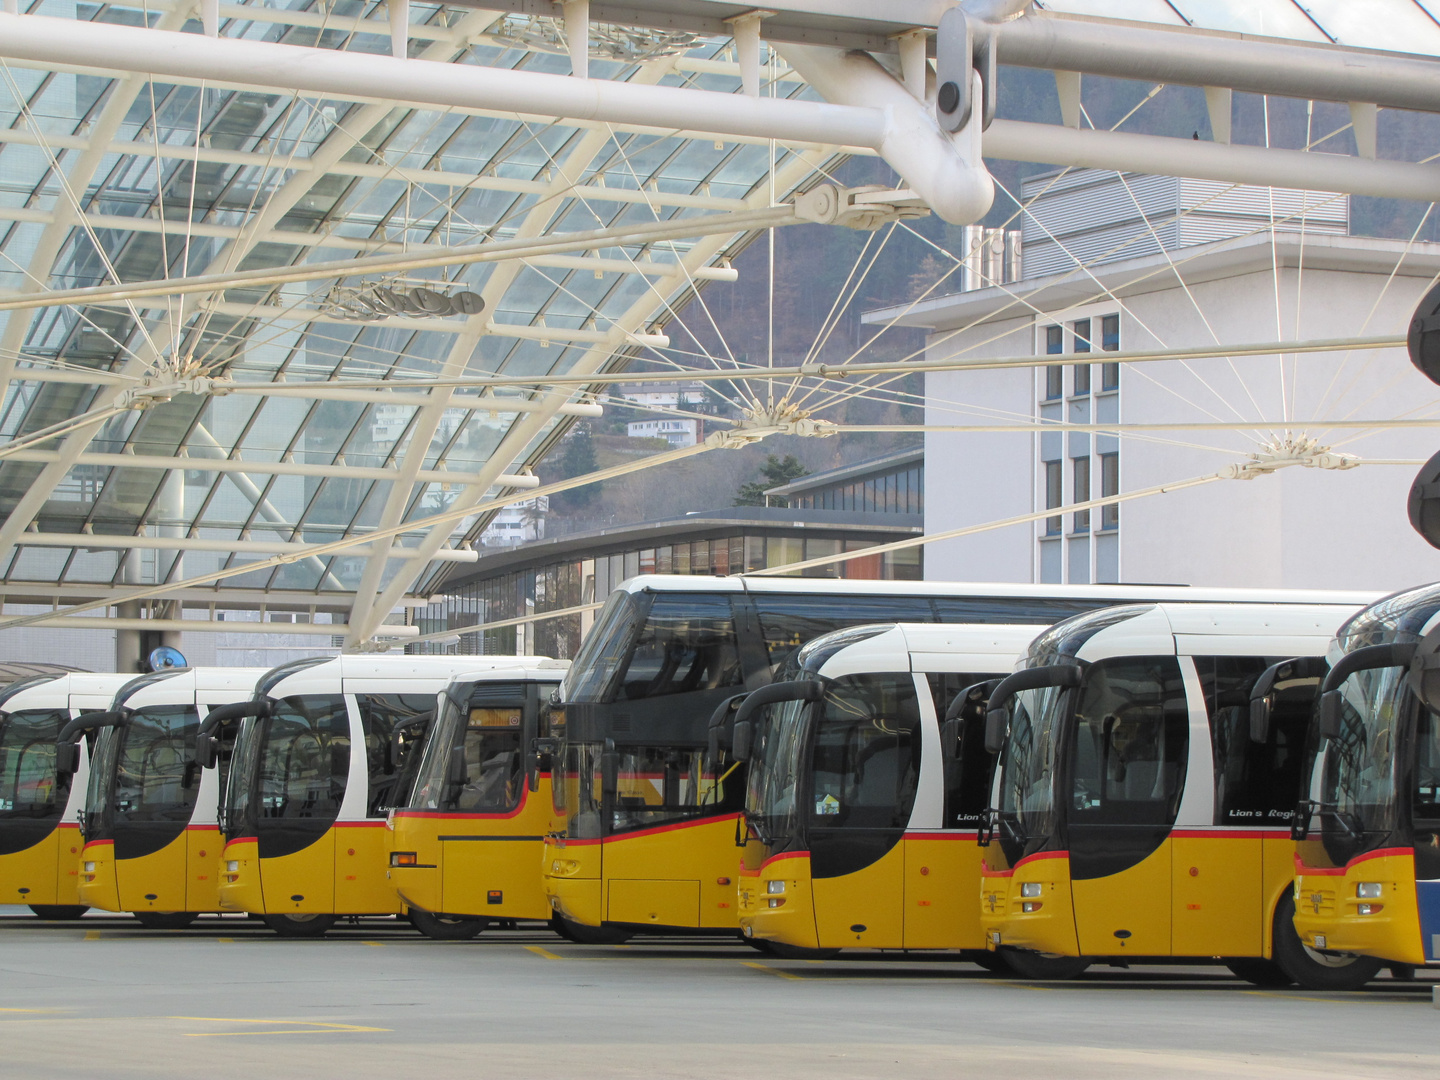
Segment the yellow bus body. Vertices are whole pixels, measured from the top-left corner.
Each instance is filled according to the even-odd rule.
[[[219,910],[220,837],[214,825],[193,825],[160,850],[135,858],[116,858],[113,840],[98,840],[84,845],[78,891],[79,902],[102,910],[132,912],[202,912]]]
[[[20,851],[0,855],[0,880],[8,897],[6,903],[30,905],[77,905],[83,903],[78,894],[81,843],[78,826],[73,823],[63,823],[38,842]]]
[[[386,876],[400,904],[430,913],[477,918],[547,920],[552,909],[544,891],[541,872],[546,835],[560,826],[552,807],[550,774],[539,773],[536,791],[524,790],[517,809],[505,814],[395,810],[387,849],[416,853],[416,866],[390,866]]]
[[[387,882],[383,870],[388,850],[383,821],[337,823],[300,852],[260,859],[256,837],[238,837],[225,844],[219,900],[223,910],[275,915],[348,913],[361,914],[400,914],[404,909]]]
[[[1426,964],[1417,891],[1414,854],[1412,848],[1383,848],[1359,856],[1340,868],[1307,866],[1303,854],[1309,845],[1303,842],[1295,859],[1295,926],[1302,942],[1311,948],[1358,954],[1416,966]],[[1359,898],[1357,886],[1362,882],[1380,884],[1379,897]],[[1368,915],[1359,913],[1362,903],[1372,909]]]
[[[739,814],[725,815],[615,835],[598,840],[547,838],[544,850],[544,890],[550,908],[567,920],[589,926],[611,923],[651,929],[696,929],[737,931],[736,884],[740,852],[733,843]]]
[[[1113,875],[1073,881],[1068,851],[1046,852],[1021,860],[1013,869],[997,865],[982,870],[979,909],[986,947],[1007,946],[1066,956],[1268,957],[1271,952],[1272,920],[1276,905],[1293,882],[1292,848],[1287,833],[1257,830],[1210,830],[1176,829],[1157,849],[1134,866]],[[991,845],[987,860],[1003,864],[998,845]],[[1021,887],[1026,884],[1037,887],[1027,897]]]

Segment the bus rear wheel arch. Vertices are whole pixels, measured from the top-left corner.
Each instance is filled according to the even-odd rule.
[[[409,921],[415,929],[430,939],[450,941],[469,940],[474,938],[489,926],[489,920],[481,918],[468,918],[430,913],[411,907],[408,911]]]
[[[335,924],[338,917],[332,914],[310,913],[295,913],[291,914],[268,914],[262,917],[267,927],[282,937],[302,938],[324,936]]]
[[[89,910],[88,906],[82,905],[56,905],[32,904],[27,907],[39,918],[47,920],[64,921],[79,919]]]
[[[1356,990],[1372,980],[1384,966],[1384,961],[1369,957],[1322,953],[1304,945],[1294,927],[1293,920],[1295,912],[1293,897],[1287,891],[1275,909],[1272,955],[1277,965],[1302,988],[1310,990]]]
[[[1066,980],[1076,978],[1091,966],[1092,961],[1086,957],[1072,957],[1055,954],[1044,954],[1025,950],[1001,947],[998,952],[1006,967],[1014,974],[1023,978],[1039,980]]]

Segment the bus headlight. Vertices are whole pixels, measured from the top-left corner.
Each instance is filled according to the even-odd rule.
[[[96,870],[96,863],[92,861],[86,861],[84,864],[83,869],[85,873],[94,873]]]
[[[391,867],[415,867],[418,863],[418,853],[414,852],[397,852],[391,852],[390,863]]]
[[[238,860],[230,860],[226,862],[226,873],[238,873],[239,868],[239,864]]]
[[[1021,883],[1021,896],[1024,898],[1032,898],[1041,896],[1042,890],[1042,883],[1034,882]]]
[[[1357,884],[1356,889],[1356,897],[1362,899],[1368,899],[1379,898],[1382,894],[1382,883],[1376,882],[1362,882]]]
[[[767,894],[783,894],[786,890],[786,886],[784,881],[771,880],[767,882]]]

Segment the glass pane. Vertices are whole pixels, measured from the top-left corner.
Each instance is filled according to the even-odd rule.
[[[722,594],[665,594],[656,594],[620,678],[619,693],[624,699],[631,700],[739,685],[742,679],[729,596]]]
[[[837,596],[833,595],[761,595],[755,600],[770,662],[774,666],[783,663],[793,651],[811,639],[824,633],[850,626],[882,622],[932,622],[935,617],[930,601],[922,597]]]
[[[113,802],[117,822],[188,821],[198,788],[199,770],[193,760],[194,742],[199,722],[195,707],[187,705],[151,706],[136,713],[125,727],[114,781]]]
[[[394,789],[399,775],[390,749],[395,725],[433,711],[436,697],[429,695],[358,695],[357,700],[366,752],[369,785],[367,817],[382,817],[393,804]]]
[[[276,701],[262,752],[259,775],[259,809],[261,818],[289,818],[336,817],[347,786],[351,745],[348,713],[342,695],[304,695]]]
[[[63,792],[57,788],[55,745],[60,729],[69,718],[68,712],[57,710],[28,710],[11,713],[1,721],[0,734],[0,818],[57,819],[63,811],[68,784]]]
[[[614,831],[628,831],[683,820],[693,819],[700,808],[718,804],[723,797],[723,782],[704,767],[705,752],[698,750],[679,750],[652,746],[620,751],[612,823]]]
[[[813,805],[809,807],[811,828],[830,829],[903,828],[909,823],[919,771],[920,747],[920,717],[913,679],[908,673],[899,675],[863,675],[843,677],[828,685],[813,742]]]

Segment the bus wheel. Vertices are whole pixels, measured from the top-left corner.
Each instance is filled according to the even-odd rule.
[[[1294,908],[1293,897],[1287,893],[1277,906],[1274,921],[1273,957],[1278,965],[1301,987],[1311,990],[1354,990],[1363,986],[1376,976],[1384,963],[1375,958],[1322,953],[1304,946],[1293,926]]]
[[[1240,979],[1260,987],[1277,988],[1291,985],[1294,981],[1275,961],[1260,958],[1250,957],[1248,958],[1233,958],[1226,961],[1226,967]]]
[[[1410,982],[1415,981],[1415,967],[1411,965],[1395,963],[1387,965],[1391,978],[1398,981],[1405,981]]]
[[[85,905],[29,905],[31,911],[39,918],[49,920],[65,921],[79,919],[90,909]]]
[[[408,913],[409,921],[419,932],[431,939],[452,941],[472,939],[488,927],[490,921],[480,918],[462,918],[435,914],[411,908]]]
[[[174,930],[186,928],[198,917],[198,913],[192,912],[164,912],[145,911],[133,913],[136,919],[145,929],[158,930]]]
[[[1054,954],[1044,954],[1016,949],[1004,948],[998,952],[1011,972],[1024,978],[1042,980],[1068,980],[1078,976],[1091,966],[1091,961],[1084,957],[1071,957]]]
[[[550,920],[550,928],[561,937],[574,943],[589,945],[608,945],[623,944],[631,938],[632,934],[627,931],[605,927],[596,927],[579,924],[553,914]]]
[[[306,913],[298,913],[287,915],[264,915],[263,920],[267,927],[282,937],[290,937],[294,938],[323,936],[334,926],[337,919],[334,914]]]
[[[773,952],[771,944],[768,940],[749,937],[741,937],[744,944],[763,954],[770,954]]]
[[[795,946],[779,942],[771,941],[769,950],[771,954],[778,958],[790,960],[825,960],[834,958],[842,951],[838,948],[828,948],[820,949]]]
[[[1007,965],[1005,957],[996,952],[986,951],[976,951],[965,958],[985,970],[993,973],[1008,974],[1011,970]]]

